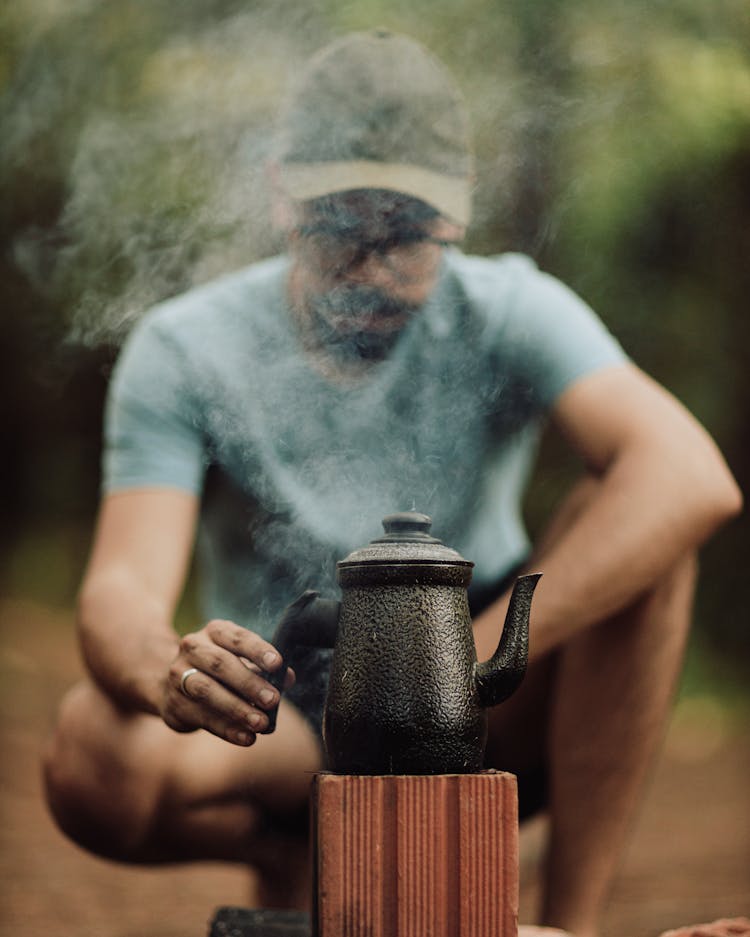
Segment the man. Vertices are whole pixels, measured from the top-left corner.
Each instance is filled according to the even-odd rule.
[[[63,830],[100,854],[135,862],[213,858],[251,863],[261,870],[266,905],[295,904],[307,879],[301,829],[311,774],[323,766],[317,726],[316,665],[283,694],[275,733],[264,734],[280,693],[258,673],[283,666],[269,639],[282,609],[305,587],[334,596],[334,561],[377,535],[381,515],[413,506],[432,515],[435,533],[476,563],[471,594],[478,659],[486,659],[496,646],[513,576],[525,563],[544,572],[532,609],[529,673],[519,693],[491,713],[487,763],[518,773],[522,815],[548,806],[551,820],[542,921],[587,937],[594,934],[645,774],[662,732],[688,629],[698,546],[740,508],[740,494],[713,442],[676,400],[636,368],[584,303],[523,257],[467,258],[456,249],[468,222],[472,172],[464,107],[450,79],[420,45],[381,31],[342,38],[313,59],[284,117],[273,176],[275,217],[287,234],[288,253],[203,287],[154,309],[136,329],[121,357],[108,404],[103,502],[93,551],[80,598],[80,636],[91,679],[68,694],[45,762],[49,802]],[[588,475],[565,500],[532,553],[519,514],[542,418],[550,417],[585,463]],[[208,622],[180,639],[171,627],[200,519]]]

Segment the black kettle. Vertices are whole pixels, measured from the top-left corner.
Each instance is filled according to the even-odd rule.
[[[473,564],[430,534],[431,519],[422,513],[408,512],[388,515],[383,521],[385,534],[337,563],[337,578],[343,592],[340,605],[308,591],[288,609],[274,639],[282,656],[290,645],[335,646],[323,720],[323,736],[329,769],[335,773],[376,775],[476,773],[482,769],[487,733],[487,708],[506,700],[519,686],[527,669],[529,608],[539,574],[521,576],[515,583],[499,646],[489,661],[477,663],[467,596]]]

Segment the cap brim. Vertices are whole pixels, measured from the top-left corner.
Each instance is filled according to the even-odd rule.
[[[291,198],[303,201],[354,189],[385,189],[405,194],[420,199],[434,208],[442,215],[464,227],[468,226],[471,213],[471,185],[469,177],[449,175],[414,165],[361,160],[357,161],[337,161],[310,163],[283,163],[280,167],[283,186]]]

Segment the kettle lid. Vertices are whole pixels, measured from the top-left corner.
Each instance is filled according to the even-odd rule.
[[[346,566],[364,564],[421,563],[448,563],[472,567],[474,564],[466,560],[455,550],[447,546],[440,540],[430,534],[432,522],[430,516],[414,511],[389,514],[383,520],[384,535],[375,539],[369,544],[352,552],[337,565]]]

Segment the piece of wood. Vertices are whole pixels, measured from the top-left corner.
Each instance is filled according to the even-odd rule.
[[[516,937],[518,922],[518,833],[516,777],[500,771],[469,775],[403,776],[349,776],[318,774],[312,791],[314,888],[317,904],[312,917],[318,937]]]

